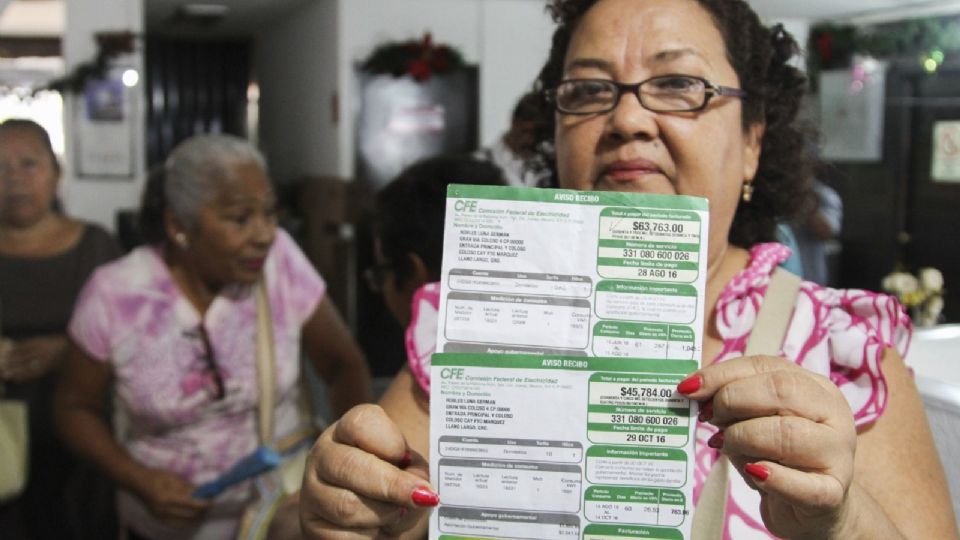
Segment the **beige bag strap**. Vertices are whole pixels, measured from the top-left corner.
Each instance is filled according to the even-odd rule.
[[[691,533],[691,540],[722,540],[728,494],[729,477],[728,468],[729,464],[727,458],[721,455],[706,478],[697,506],[694,510]]]
[[[762,354],[778,356],[794,309],[795,300],[800,288],[801,278],[779,266],[774,272],[771,277],[764,300],[757,315],[757,319],[749,337],[745,351],[746,356]]]
[[[275,376],[275,357],[271,311],[266,289],[266,283],[263,278],[256,287],[257,315],[256,349],[257,361],[258,401],[259,440],[261,445],[268,446],[273,442],[273,419],[276,387]]]
[[[777,355],[780,351],[793,311],[801,280],[798,276],[779,267],[772,274],[764,300],[757,315],[757,319],[747,343],[745,356],[761,354]],[[691,540],[718,540],[722,538],[726,512],[730,471],[729,460],[722,454],[711,470],[705,481],[698,504],[693,515]]]

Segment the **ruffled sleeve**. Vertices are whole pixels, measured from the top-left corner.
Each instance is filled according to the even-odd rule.
[[[912,333],[911,321],[897,300],[891,296],[857,289],[839,290],[826,288],[810,283],[804,283],[794,317],[804,319],[792,323],[783,351],[806,368],[826,374],[838,387],[849,403],[858,426],[870,424],[882,415],[887,403],[887,384],[880,365],[887,348],[895,348],[901,356],[905,355]],[[813,319],[814,324],[803,322]]]
[[[440,292],[440,282],[432,282],[424,285],[414,293],[411,305],[411,321],[405,332],[405,343],[409,369],[422,389],[429,395],[430,391],[430,377],[431,357],[436,349]]]
[[[833,289],[804,281],[798,294],[794,312],[783,345],[782,354],[805,368],[828,377],[836,384],[850,404],[858,426],[873,423],[883,412],[887,402],[887,386],[880,365],[885,350],[892,346],[903,356],[908,346],[912,331],[911,322],[896,299],[888,295],[854,289]],[[776,266],[790,254],[790,250],[778,243],[756,245],[751,252],[751,262],[723,291],[717,305],[717,326],[725,344],[716,361],[723,361],[743,354],[772,273]]]

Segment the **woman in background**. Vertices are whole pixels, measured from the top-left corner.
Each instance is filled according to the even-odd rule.
[[[88,475],[55,436],[50,407],[56,375],[67,343],[66,328],[77,297],[84,283],[96,267],[118,256],[119,250],[110,235],[99,226],[70,218],[56,209],[61,170],[47,133],[38,123],[24,119],[11,119],[0,124],[0,383],[5,389],[4,399],[25,400],[29,413],[29,475],[25,492],[14,500],[0,502],[0,536],[7,538],[63,539],[79,537],[81,530],[90,534],[109,533],[109,520],[103,517],[95,522],[78,522],[82,509],[95,503],[105,507],[101,512],[110,510],[109,490],[101,490],[98,498]],[[66,495],[70,484],[83,484],[83,498]]]
[[[365,277],[371,289],[382,292],[385,303],[393,316],[405,330],[405,342],[408,364],[396,377],[405,381],[416,380],[424,392],[429,391],[429,364],[436,342],[436,319],[439,302],[439,284],[442,260],[447,187],[451,184],[502,186],[508,183],[500,167],[484,159],[465,155],[443,155],[422,160],[404,169],[398,177],[377,193],[374,223],[374,255],[376,264],[365,272]],[[415,390],[417,397],[426,397],[423,392]]]
[[[152,175],[144,197],[142,230],[149,244],[98,270],[84,289],[69,328],[71,341],[54,409],[61,434],[78,453],[96,463],[119,487],[120,520],[134,538],[231,538],[252,492],[250,481],[235,485],[213,500],[198,500],[192,494],[198,485],[213,480],[258,446],[256,353],[257,315],[256,287],[266,286],[273,328],[277,392],[273,424],[276,441],[299,431],[307,421],[298,408],[301,344],[330,390],[333,411],[338,414],[370,397],[368,367],[326,293],[325,284],[287,233],[277,228],[274,195],[262,156],[247,141],[231,136],[207,135],[190,138],[173,150],[162,171]],[[100,419],[112,383],[117,395],[117,405],[129,421],[128,432],[120,442]]]

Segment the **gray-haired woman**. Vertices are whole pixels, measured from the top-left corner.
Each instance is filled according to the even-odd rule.
[[[97,271],[84,289],[69,328],[71,344],[55,408],[59,430],[74,450],[98,464],[120,487],[120,520],[136,536],[151,538],[225,538],[234,533],[239,515],[251,496],[250,484],[238,484],[211,501],[194,499],[195,486],[214,479],[257,446],[256,299],[252,292],[258,281],[266,285],[273,324],[277,393],[273,433],[278,440],[300,429],[303,421],[297,408],[300,344],[330,387],[333,407],[337,414],[369,397],[369,373],[363,358],[328,297],[323,281],[288,235],[276,227],[275,197],[261,155],[247,142],[231,136],[207,135],[188,139],[173,151],[162,170],[152,173],[142,203],[143,232],[150,244]],[[124,443],[118,442],[99,418],[111,383],[131,426]]]

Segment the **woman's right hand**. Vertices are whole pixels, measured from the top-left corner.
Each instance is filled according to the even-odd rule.
[[[188,526],[195,523],[202,518],[211,503],[207,500],[197,499],[191,496],[197,487],[175,474],[161,469],[144,468],[138,475],[135,485],[135,492],[146,505],[154,516],[167,524],[178,527]]]
[[[428,464],[424,457],[411,451],[401,431],[380,406],[367,404],[354,407],[322,434],[313,447],[308,458],[301,492],[300,515],[302,530],[308,538],[376,538],[384,535],[397,536],[416,527],[429,512],[429,508],[438,505],[439,498],[429,485]]]

